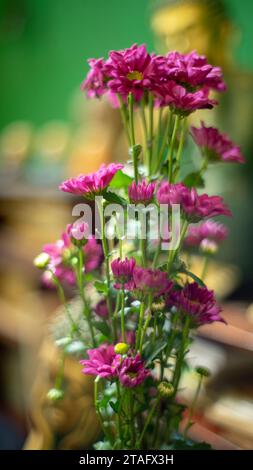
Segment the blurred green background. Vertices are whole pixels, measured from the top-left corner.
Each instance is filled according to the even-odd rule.
[[[0,82],[0,101],[1,105],[0,128],[15,120],[29,120],[39,125],[51,119],[70,119],[70,98],[78,88],[87,70],[86,59],[105,55],[109,49],[126,47],[135,42],[145,42],[152,50],[153,42],[149,26],[148,7],[151,1],[145,0],[33,0],[0,0],[0,61],[1,65]],[[228,5],[232,16],[241,33],[241,40],[236,55],[239,63],[247,68],[253,68],[253,56],[252,51],[253,33],[252,26],[253,4],[252,0],[229,0]]]

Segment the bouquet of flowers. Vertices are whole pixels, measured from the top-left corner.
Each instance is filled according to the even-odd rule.
[[[106,94],[112,106],[119,107],[129,146],[129,160],[126,164],[112,163],[91,174],[74,177],[62,182],[60,190],[81,197],[83,202],[75,206],[73,214],[80,217],[67,227],[60,240],[53,244],[46,245],[35,260],[35,265],[43,270],[43,281],[50,286],[56,286],[69,321],[69,335],[57,341],[64,357],[72,352],[79,353],[82,373],[94,376],[94,405],[101,424],[101,440],[95,444],[95,449],[141,449],[187,447],[193,445],[187,437],[201,384],[208,371],[200,365],[197,369],[199,384],[192,404],[185,406],[180,395],[180,380],[187,361],[187,353],[197,329],[200,325],[224,321],[214,295],[204,283],[208,260],[227,236],[227,227],[211,219],[217,216],[231,216],[230,210],[221,197],[203,193],[205,171],[209,165],[221,162],[244,162],[241,150],[226,135],[202,122],[199,128],[187,126],[188,115],[200,109],[211,109],[218,104],[210,95],[212,91],[223,92],[226,88],[220,68],[208,64],[206,58],[193,52],[185,55],[175,52],[162,56],[148,53],[145,46],[134,45],[128,49],[110,52],[108,59],[89,59],[90,70],[81,87],[90,98],[100,98]],[[65,287],[69,283],[80,297],[80,316],[84,317],[89,333],[90,342],[85,341],[81,323],[72,315],[71,305],[65,298]],[[188,153],[183,150],[187,133],[199,149],[199,168],[189,174],[181,176]],[[190,270],[190,266],[182,256],[182,250],[197,247],[204,256],[203,276],[199,278]],[[61,365],[55,386],[48,394],[50,399],[59,401],[63,397]],[[136,142],[136,123],[142,123],[143,142]],[[188,417],[183,430],[181,424],[183,415]]]

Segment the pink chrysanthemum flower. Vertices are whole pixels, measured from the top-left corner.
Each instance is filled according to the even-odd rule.
[[[144,362],[145,361],[141,360],[139,353],[134,358],[130,357],[125,358],[121,363],[119,369],[119,379],[122,385],[127,388],[133,388],[141,385],[144,381],[151,373],[149,369],[145,368]]]
[[[133,277],[135,289],[145,293],[151,293],[157,297],[166,293],[170,291],[173,285],[172,281],[168,280],[168,276],[166,272],[161,271],[158,269],[143,268],[139,266],[135,266],[133,273]]]
[[[132,93],[135,101],[139,101],[142,97],[146,89],[150,89],[154,74],[153,56],[150,55],[147,51],[145,45],[140,45],[134,44],[129,48],[117,51],[111,51],[109,55],[109,59],[106,61],[105,66],[106,73],[109,78],[107,84],[109,89],[114,93],[120,94],[125,99],[129,93]]]
[[[101,265],[103,257],[103,252],[102,247],[94,237],[90,237],[87,242],[84,246],[83,248],[84,256],[84,264],[85,272],[88,273],[96,269]]]
[[[218,161],[229,162],[245,163],[245,160],[241,152],[240,147],[234,144],[225,133],[220,133],[217,128],[211,127],[206,127],[202,120],[200,128],[191,127],[191,134],[195,142],[202,150],[207,159],[212,162]]]
[[[182,54],[174,51],[168,53],[164,61],[164,66],[166,70],[168,78],[174,80],[188,88],[193,89],[197,89],[200,87],[206,87],[222,92],[226,90],[226,86],[223,79],[222,71],[220,67],[215,67],[209,64],[205,56],[200,56],[194,51],[187,54]]]
[[[143,181],[138,183],[137,185],[135,181],[134,180],[130,186],[129,185],[128,192],[129,198],[131,203],[136,204],[141,203],[146,205],[152,201],[153,196],[155,189],[155,183],[147,183],[144,179]]]
[[[61,281],[64,281],[71,285],[75,285],[75,275],[72,268],[69,263],[71,251],[71,240],[69,234],[66,232],[64,232],[61,238],[54,243],[46,244],[43,248],[43,252],[48,254],[50,258],[49,264],[47,266],[47,270],[42,276],[42,280],[44,284],[48,287],[53,287],[54,285],[51,273]]]
[[[117,282],[113,285],[116,289],[120,289],[124,288],[128,290],[132,290],[134,287],[133,277],[133,273],[135,266],[136,260],[133,258],[128,259],[127,256],[123,261],[119,258],[112,261],[111,266],[114,278],[115,278]]]
[[[43,252],[49,255],[50,260],[47,266],[47,270],[42,276],[42,280],[47,287],[53,287],[54,285],[52,277],[52,272],[60,281],[64,281],[71,285],[75,285],[76,279],[74,270],[71,264],[71,259],[76,248],[72,243],[71,236],[72,238],[72,225],[68,225],[65,232],[63,233],[61,238],[54,243],[44,245]],[[101,246],[94,237],[90,236],[86,243],[82,248],[84,255],[84,272],[88,273],[98,268],[102,261],[102,248]]]
[[[197,225],[190,225],[188,229],[187,235],[185,239],[185,244],[188,246],[197,247],[201,244],[203,240],[209,240],[214,242],[218,244],[225,240],[228,235],[228,229],[224,225],[211,220],[207,220]]]
[[[182,210],[186,218],[191,222],[196,222],[207,217],[213,217],[219,215],[231,216],[231,212],[224,203],[223,199],[219,196],[208,196],[207,194],[199,195],[198,194],[195,188],[189,188],[181,183],[171,184],[165,180],[161,184],[157,192],[157,199],[160,204],[168,204],[170,207],[173,204],[180,204]]]
[[[97,316],[101,317],[102,318],[107,319],[109,317],[109,313],[107,304],[106,299],[101,299],[96,305],[94,310]]]
[[[86,91],[89,98],[98,97],[102,96],[107,90],[106,85],[106,80],[104,68],[104,60],[101,58],[97,59],[89,59],[88,62],[90,69],[85,80],[81,83],[81,90]]]
[[[68,224],[67,227],[66,231],[69,236],[75,240],[85,240],[89,235],[89,226],[87,223],[78,221],[72,224]]]
[[[81,360],[80,363],[84,366],[83,373],[87,375],[92,375],[102,377],[100,378],[112,379],[116,377],[118,372],[117,369],[121,359],[121,356],[115,353],[113,345],[104,344],[95,349],[86,350],[90,359]]]
[[[173,112],[182,116],[186,116],[197,110],[202,109],[211,109],[218,102],[208,97],[209,91],[207,88],[199,90],[194,92],[190,92],[183,86],[177,84],[173,81],[168,81],[161,85],[157,90],[156,95],[157,97],[155,103],[157,107],[170,106]]]
[[[220,315],[221,309],[217,304],[214,296],[214,292],[209,290],[205,287],[201,287],[195,282],[187,284],[182,290],[173,293],[173,302],[175,306],[179,309],[185,314],[190,315],[192,324],[190,325],[194,327],[210,323],[216,321],[225,322]]]
[[[123,168],[123,164],[116,164],[112,163],[107,166],[103,164],[97,172],[86,175],[80,175],[77,177],[71,178],[63,182],[59,187],[60,190],[74,194],[79,195],[83,195],[87,199],[94,199],[95,196],[101,194],[109,185],[112,179],[118,170]]]

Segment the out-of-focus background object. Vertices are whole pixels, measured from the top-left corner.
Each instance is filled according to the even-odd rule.
[[[134,42],[147,43],[149,49],[164,52],[172,48],[185,52],[192,49],[206,54],[211,62],[223,67],[228,85],[228,93],[218,97],[222,102],[214,113],[213,122],[240,144],[248,161],[247,166],[241,169],[226,166],[222,171],[211,170],[208,176],[209,191],[213,193],[219,191],[227,198],[235,214],[231,227],[231,239],[224,244],[224,259],[229,260],[233,266],[219,265],[219,276],[216,280],[215,267],[210,273],[214,287],[218,285],[221,298],[230,294],[230,299],[243,299],[243,304],[229,303],[227,319],[231,325],[227,328],[210,328],[202,332],[201,357],[215,351],[213,364],[217,362],[208,405],[198,412],[206,422],[212,421],[213,430],[221,432],[217,423],[226,422],[230,405],[243,424],[253,397],[252,386],[247,389],[247,408],[238,376],[238,370],[245,370],[248,385],[253,383],[248,374],[248,357],[252,362],[252,314],[245,314],[252,298],[252,269],[251,243],[253,224],[251,212],[253,135],[252,131],[253,89],[252,75],[253,63],[252,45],[253,33],[251,23],[253,8],[252,0],[230,0],[224,3],[218,0],[170,0],[164,1],[130,0],[126,2],[95,0],[75,0],[74,4],[68,0],[1,0],[0,5],[0,99],[1,103],[0,124],[0,305],[1,309],[0,332],[1,365],[0,372],[0,448],[20,448],[29,428],[27,412],[31,407],[31,387],[35,374],[39,374],[36,356],[58,303],[55,292],[43,288],[31,261],[45,243],[58,239],[66,224],[72,221],[71,210],[73,199],[56,190],[58,183],[67,175],[96,170],[102,162],[126,159],[126,147],[118,113],[104,101],[90,102],[80,93],[79,86],[88,68],[86,58],[106,56],[108,50],[128,47]],[[224,435],[242,447],[248,447],[251,437],[239,432],[234,436],[235,425],[228,418]],[[229,364],[234,364],[228,389],[222,389],[222,374]],[[194,122],[202,119],[210,123],[209,114],[197,113]],[[223,390],[219,403],[218,390]]]

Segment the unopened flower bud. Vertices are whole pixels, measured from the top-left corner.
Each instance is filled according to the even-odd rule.
[[[33,262],[36,267],[40,269],[42,269],[46,268],[50,260],[50,256],[46,253],[42,252],[35,258]]]
[[[78,259],[75,255],[71,260],[71,265],[74,267],[78,265]]]
[[[218,249],[217,243],[213,241],[208,239],[203,239],[200,244],[200,251],[205,254],[209,254],[211,255],[217,253]]]
[[[64,393],[63,391],[56,388],[53,388],[49,390],[47,394],[47,398],[52,401],[58,401],[64,398]]]
[[[211,373],[209,369],[202,366],[197,366],[199,367],[195,367],[197,368],[195,369],[197,373],[203,377],[208,377],[212,374]]]
[[[116,354],[120,354],[123,355],[127,353],[129,349],[129,345],[125,343],[118,343],[116,344],[114,349]]]
[[[174,392],[174,388],[173,385],[169,382],[163,381],[158,385],[158,389],[159,393],[162,397],[164,397],[168,398],[172,396]]]
[[[163,310],[165,306],[165,302],[163,301],[159,301],[161,302],[156,302],[152,303],[151,308],[152,311],[154,312],[158,312]]]

